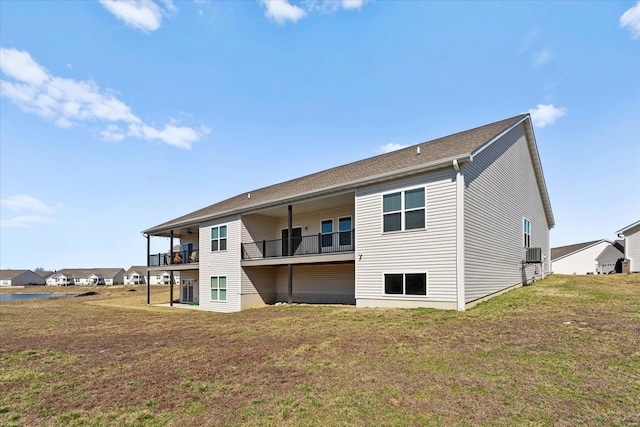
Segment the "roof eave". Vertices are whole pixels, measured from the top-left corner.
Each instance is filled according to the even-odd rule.
[[[623,237],[625,232],[640,225],[640,220],[639,220],[617,231],[616,234],[619,237]]]
[[[166,226],[158,226],[147,229],[141,233],[149,235],[163,236],[158,233],[165,233],[177,228],[193,226],[205,221],[209,221],[220,218],[243,214],[257,210],[261,210],[293,203],[321,196],[355,189],[359,187],[372,184],[381,181],[394,179],[442,168],[449,166],[453,168],[453,160],[461,163],[472,161],[472,153],[463,154],[439,160],[389,172],[371,176],[361,179],[319,189],[311,192],[303,193],[288,197],[274,200],[266,203],[261,203],[235,209],[225,211],[210,215],[206,215],[181,222],[170,224]]]

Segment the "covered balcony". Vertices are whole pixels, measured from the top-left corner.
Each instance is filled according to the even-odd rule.
[[[255,266],[351,262],[355,261],[354,200],[354,193],[350,192],[324,198],[301,202],[296,204],[275,207],[242,216],[241,266]]]

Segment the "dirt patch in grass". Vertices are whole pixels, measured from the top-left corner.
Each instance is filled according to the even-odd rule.
[[[77,298],[19,301],[0,304],[0,425],[502,425],[640,425],[640,321],[640,275],[600,277],[555,276],[487,301],[464,313],[429,310],[382,310],[332,306],[282,306],[223,314],[146,306],[144,287],[134,294],[125,287],[98,288],[99,295]],[[168,288],[153,288],[152,302],[168,302]]]

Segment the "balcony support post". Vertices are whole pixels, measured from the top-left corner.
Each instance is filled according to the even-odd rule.
[[[170,232],[170,243],[169,260],[169,264],[173,263],[172,257],[173,259],[173,251],[174,233],[172,229]],[[173,270],[170,270],[170,306],[173,306],[173,293],[174,277]]]
[[[146,277],[147,275],[146,286],[146,293],[147,305],[150,305],[150,285],[149,280],[150,272],[149,274],[150,256],[150,236],[148,235],[146,236],[147,242],[147,270]]]
[[[292,238],[292,205],[288,205],[288,222],[287,249],[288,247],[287,254],[289,256],[291,256],[293,251]],[[292,274],[293,266],[290,262],[288,265],[288,303],[291,304],[292,302],[292,290],[293,286],[292,279]]]

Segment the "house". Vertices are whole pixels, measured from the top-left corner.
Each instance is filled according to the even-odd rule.
[[[40,276],[46,281],[50,276],[54,274],[54,271],[40,270],[35,270],[34,272]]]
[[[616,232],[619,237],[624,237],[625,258],[629,261],[629,272],[640,272],[640,220]]]
[[[624,256],[624,247],[621,241],[612,242],[605,239],[597,240],[553,248],[551,250],[552,272],[558,274],[576,274],[580,275],[591,274],[605,274],[614,270],[616,261]]]
[[[0,270],[0,287],[16,286],[35,285],[44,285],[45,283],[44,279],[40,276],[30,270]]]
[[[180,272],[180,302],[198,302],[200,310],[233,312],[282,301],[293,302],[354,304],[358,307],[426,307],[463,310],[489,297],[545,276],[550,270],[549,231],[554,221],[530,116],[524,114],[459,133],[248,192],[144,230],[149,249],[151,237],[169,237],[171,249],[179,239],[181,250],[160,254],[147,253],[149,271]]]
[[[52,286],[70,286],[74,285],[85,286],[110,285],[123,284],[124,269],[120,268],[94,268],[92,269],[63,269],[56,272],[46,280],[46,284]]]
[[[133,266],[124,273],[123,280],[124,285],[135,285],[146,284],[147,266]]]

